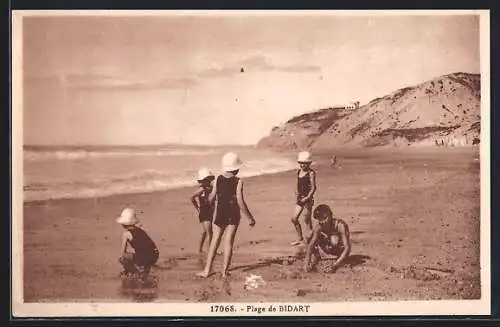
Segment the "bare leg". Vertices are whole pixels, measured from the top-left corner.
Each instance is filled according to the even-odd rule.
[[[236,233],[238,228],[238,225],[228,225],[227,228],[227,232],[225,236],[224,245],[224,260],[222,272],[222,277],[226,277],[231,263],[233,251],[234,242]]]
[[[208,277],[210,274],[217,249],[218,249],[222,236],[224,232],[224,228],[220,228],[219,226],[215,225],[213,227],[214,233],[207,257],[207,260],[204,271],[197,273],[196,275],[200,277]]]
[[[211,247],[210,246],[212,235],[211,222],[207,221],[205,221],[201,223],[203,231],[201,237],[199,245],[199,253],[203,252],[203,248],[204,242],[208,235],[207,244],[207,248]]]
[[[297,205],[295,209],[294,214],[291,219],[291,221],[295,228],[296,232],[298,236],[298,240],[300,241],[304,240],[303,239],[302,229],[299,220],[299,218],[302,212],[304,207]]]
[[[133,257],[130,255],[123,255],[123,256],[119,258],[119,262],[123,265],[124,271],[125,274],[132,273],[132,274],[139,273],[139,271],[136,266],[134,262]]]
[[[202,226],[203,230],[201,235],[198,249],[198,253],[202,253],[203,247],[207,234],[204,226],[202,222]]]
[[[147,265],[148,266],[144,266],[140,274],[140,278],[143,280],[145,280],[148,276],[151,270],[151,266]]]
[[[209,250],[211,242],[212,242],[213,233],[212,228],[212,223],[213,222],[209,221],[204,224],[206,224],[207,236],[207,249]]]
[[[312,205],[309,204],[304,207],[304,214],[305,218],[304,221],[309,231],[308,230],[308,235],[310,235],[312,231],[313,228],[312,223]]]

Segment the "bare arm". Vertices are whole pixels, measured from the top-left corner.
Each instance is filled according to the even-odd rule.
[[[244,198],[243,189],[243,181],[240,179],[237,186],[237,201],[239,206],[243,212],[250,222],[250,226],[254,226],[255,224],[255,220],[248,207]]]
[[[342,226],[344,227],[340,230],[341,234],[342,244],[344,244],[344,249],[342,253],[338,258],[334,264],[333,266],[334,268],[335,269],[342,264],[343,261],[347,258],[350,253],[351,248],[351,244],[349,234],[348,227],[346,226]]]
[[[308,243],[304,262],[305,264],[305,270],[308,271],[310,270],[309,265],[313,249],[317,244],[318,239],[321,231],[319,227],[315,227],[312,233],[312,236]]]
[[[217,186],[216,180],[218,179],[215,179],[211,182],[212,190],[208,198],[209,202],[212,204],[215,199],[217,190],[216,189],[216,184]]]
[[[298,192],[298,171],[296,174],[296,180],[294,192],[294,196],[297,197],[299,193]]]
[[[127,246],[129,242],[132,238],[132,237],[131,233],[127,231],[123,233],[122,238],[121,249],[120,256],[126,253],[127,247]]]
[[[201,194],[203,190],[201,189],[200,189],[194,193],[191,197],[191,201],[196,210],[199,211],[199,205],[197,201],[197,199]]]

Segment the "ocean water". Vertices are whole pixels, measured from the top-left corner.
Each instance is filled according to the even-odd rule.
[[[70,198],[79,198],[103,196],[118,194],[158,191],[196,185],[196,176],[198,168],[207,167],[215,174],[220,172],[221,156],[228,151],[233,151],[239,154],[244,163],[239,176],[246,177],[273,173],[294,169],[297,163],[289,156],[251,147],[220,147],[198,146],[169,145],[155,147],[151,146],[123,147],[24,147],[24,172],[23,177],[24,201]]]

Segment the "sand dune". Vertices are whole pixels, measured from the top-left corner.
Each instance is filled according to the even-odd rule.
[[[365,147],[382,146],[437,146],[441,147],[472,146],[475,139],[479,140],[480,134],[480,74],[453,73],[441,76],[414,86],[405,87],[385,96],[373,100],[357,109],[327,108],[292,118],[282,126],[275,127],[268,136],[260,140],[259,146],[279,149],[316,148],[329,148],[343,146]]]

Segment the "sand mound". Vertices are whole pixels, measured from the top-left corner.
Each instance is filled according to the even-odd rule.
[[[421,267],[414,265],[410,265],[410,266],[402,268],[391,267],[390,270],[392,272],[400,273],[402,279],[412,279],[424,281],[439,280],[452,274],[454,272],[451,270],[426,267]]]

